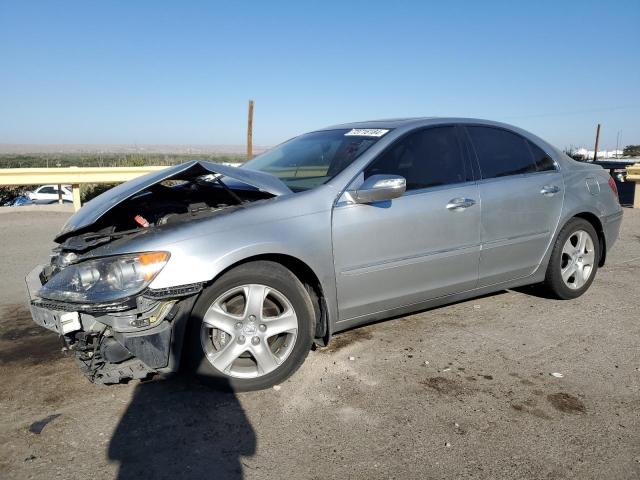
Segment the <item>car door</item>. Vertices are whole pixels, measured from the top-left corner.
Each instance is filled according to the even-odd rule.
[[[539,146],[510,130],[486,126],[467,126],[468,137],[472,143],[482,178],[478,183],[482,205],[481,220],[481,248],[478,286],[487,286],[526,276],[532,273],[540,263],[551,241],[560,217],[564,194],[563,178],[552,159]]]
[[[434,298],[474,288],[478,278],[480,207],[478,200],[478,188],[471,171],[471,165],[463,149],[457,126],[442,126],[415,131],[396,141],[366,168],[352,186],[374,174],[394,174],[404,176],[407,182],[407,190],[403,196],[389,201],[370,204],[356,204],[344,201],[344,195],[334,208],[332,229],[339,312],[339,321],[362,318],[399,307],[415,304]]]

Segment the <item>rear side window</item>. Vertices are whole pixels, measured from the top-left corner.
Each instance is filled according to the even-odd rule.
[[[38,193],[47,194],[52,194],[57,193],[57,189],[55,189],[52,187],[42,187],[39,191],[38,189]]]
[[[553,160],[541,149],[530,141],[527,142],[530,148],[535,161],[536,165],[538,171],[544,171],[555,170],[555,164]]]
[[[403,176],[407,183],[407,190],[415,190],[431,187],[465,182],[473,179],[462,154],[455,127],[435,127],[414,132],[399,140],[377,158],[365,171],[365,178],[377,174],[394,174]]]
[[[471,126],[467,128],[478,157],[482,178],[493,178],[534,172],[538,171],[526,139],[509,131],[491,127]]]

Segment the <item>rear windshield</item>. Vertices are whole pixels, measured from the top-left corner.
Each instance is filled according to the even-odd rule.
[[[281,179],[292,191],[302,191],[311,189],[325,183],[342,171],[380,139],[389,130],[375,129],[339,129],[308,133],[290,140],[260,155],[245,164],[246,168],[262,171],[273,175]]]

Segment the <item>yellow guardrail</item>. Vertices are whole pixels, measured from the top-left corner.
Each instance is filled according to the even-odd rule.
[[[634,208],[640,208],[640,163],[634,165],[626,167],[627,173],[626,181],[635,182],[634,201]]]
[[[99,184],[122,183],[145,174],[166,168],[166,166],[142,166],[140,167],[79,167],[57,168],[32,168],[0,169],[0,186],[33,185],[43,185],[47,184],[60,185],[72,184],[73,200],[75,211],[81,207],[80,190],[80,184]]]

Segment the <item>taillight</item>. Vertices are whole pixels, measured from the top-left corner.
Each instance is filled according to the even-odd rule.
[[[618,191],[617,186],[614,179],[610,176],[608,180],[609,187],[610,187],[614,194],[617,200],[618,198]]]

